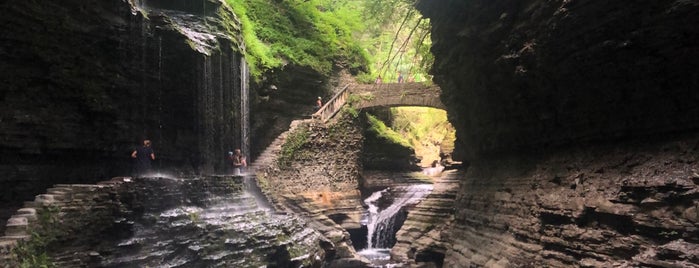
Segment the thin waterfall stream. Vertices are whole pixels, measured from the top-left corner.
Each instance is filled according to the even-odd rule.
[[[407,207],[414,205],[418,203],[431,192],[433,188],[433,184],[414,184],[410,185],[399,185],[388,188],[373,193],[363,201],[368,207],[364,222],[367,228],[367,247],[357,252],[376,264],[384,264],[389,261],[390,257],[389,253],[391,248],[395,243],[395,234],[401,228],[407,213]],[[391,204],[386,206],[387,201]]]

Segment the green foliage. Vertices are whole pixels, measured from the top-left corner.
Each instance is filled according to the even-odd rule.
[[[422,107],[400,107],[391,109],[393,117],[392,129],[411,142],[416,150],[416,154],[423,156],[423,160],[427,161],[439,159],[439,150],[446,152],[452,152],[454,148],[455,136],[455,130],[452,125],[448,122],[446,111],[437,109]]]
[[[300,127],[295,131],[289,134],[286,139],[284,144],[282,146],[280,154],[277,162],[280,167],[289,167],[301,148],[308,142],[309,138],[309,130],[304,127]]]
[[[359,111],[355,108],[350,105],[346,105],[342,108],[342,112],[348,115],[352,118],[358,118],[359,114]]]
[[[366,113],[367,120],[369,124],[368,130],[373,133],[377,136],[385,139],[393,143],[402,145],[403,147],[413,148],[413,145],[401,135],[385,125],[385,123],[374,116],[370,114]]]
[[[345,101],[348,106],[355,106],[361,102],[364,101],[370,101],[374,99],[374,95],[371,93],[367,93],[363,94],[349,94],[349,95]]]
[[[37,211],[37,224],[30,232],[30,239],[25,241],[20,241],[12,251],[18,262],[20,267],[25,268],[32,268],[36,267],[47,268],[56,267],[46,253],[49,244],[56,241],[59,231],[56,227],[59,221],[58,216],[59,208],[54,206],[44,207]]]
[[[368,65],[368,56],[360,43],[353,37],[354,33],[361,30],[362,24],[358,12],[352,8],[357,4],[353,1],[299,0],[274,1],[270,0],[226,0],[240,19],[242,26],[243,38],[247,49],[246,56],[251,67],[251,73],[255,76],[259,76],[262,71],[289,63],[309,67],[323,74],[329,74],[335,62],[344,62],[353,67],[362,67]]]
[[[396,81],[399,72],[403,73],[406,80],[425,81],[430,79],[428,72],[434,59],[430,52],[429,21],[423,18],[414,8],[414,0],[226,0],[239,19],[246,49],[245,55],[253,77],[259,78],[264,71],[290,63],[311,68],[323,74],[329,74],[335,64],[341,64],[361,73],[359,81],[371,84],[377,76],[381,75],[384,81]],[[236,31],[231,26],[230,34],[235,35]],[[234,20],[224,16],[224,20],[230,21]]]
[[[246,1],[236,0],[227,0],[227,3],[232,7],[240,22],[241,26],[241,30],[246,49],[245,56],[249,64],[250,73],[254,77],[260,77],[262,72],[267,69],[281,65],[281,60],[272,56],[269,47],[259,39],[256,33],[256,25],[250,18],[248,15],[248,5]],[[230,23],[233,19],[224,15],[223,20]],[[230,35],[236,35],[236,32],[232,29],[228,29]]]
[[[359,74],[354,78],[358,81],[358,82],[367,84],[374,83],[376,78],[376,76],[370,73],[363,72]]]
[[[402,73],[406,81],[426,81],[432,78],[427,74],[433,61],[433,57],[430,52],[430,25],[429,20],[423,18],[414,8],[415,0],[365,0],[364,5],[364,20],[367,26],[363,36],[362,42],[367,48],[369,54],[373,56],[369,75],[374,78],[381,76],[384,82],[397,82],[398,72]],[[375,80],[363,79],[363,82],[372,82]]]

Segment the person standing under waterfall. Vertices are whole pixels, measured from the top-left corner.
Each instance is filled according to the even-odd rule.
[[[146,139],[147,140],[143,140],[143,145],[132,152],[131,158],[135,159],[135,176],[142,176],[147,174],[151,172],[151,161],[155,160],[155,155],[153,150],[151,147],[151,141]]]
[[[229,158],[232,169],[233,176],[234,175],[239,175],[247,165],[245,156],[242,153],[240,149],[235,149],[235,153],[229,152]]]

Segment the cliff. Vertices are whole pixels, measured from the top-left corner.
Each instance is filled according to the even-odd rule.
[[[457,152],[471,164],[456,198],[454,224],[443,234],[451,238],[444,259],[445,267],[504,267],[567,266],[588,267],[611,266],[695,266],[699,264],[697,244],[697,210],[699,206],[696,153],[699,109],[695,104],[699,96],[699,66],[694,59],[699,58],[699,5],[692,1],[615,2],[605,1],[443,1],[420,1],[417,8],[431,20],[435,64],[433,68],[434,80],[441,87],[451,122],[457,129]]]
[[[152,140],[156,156],[155,169],[165,173],[211,172],[222,169],[225,152],[241,145],[240,114],[241,86],[246,84],[245,65],[241,63],[241,41],[235,38],[239,26],[231,9],[218,0],[193,3],[162,1],[65,1],[53,3],[37,1],[4,2],[0,7],[4,15],[1,19],[0,76],[3,86],[0,92],[0,160],[0,202],[3,208],[12,209],[55,183],[87,183],[115,176],[131,175],[130,153],[145,137]]]

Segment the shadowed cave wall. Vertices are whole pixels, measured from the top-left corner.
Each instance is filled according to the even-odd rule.
[[[446,267],[520,267],[551,266],[596,267],[616,265],[641,266],[697,265],[697,231],[699,198],[696,194],[699,175],[697,129],[699,125],[699,63],[699,4],[695,1],[616,2],[612,1],[470,1],[419,1],[418,9],[431,20],[435,63],[432,71],[443,92],[442,99],[447,106],[451,122],[457,130],[457,155],[471,163],[455,201],[454,223],[443,236],[449,237],[450,245],[444,250]]]
[[[116,176],[132,175],[130,153],[145,137],[153,141],[157,159],[153,165],[156,170],[174,174],[179,173],[212,172],[223,169],[223,154],[232,148],[240,146],[239,111],[241,72],[240,40],[229,37],[223,26],[237,27],[236,22],[221,20],[221,14],[234,17],[231,10],[214,1],[204,1],[195,6],[157,1],[139,2],[115,1],[65,1],[58,3],[39,1],[6,1],[0,5],[3,15],[1,19],[0,76],[3,85],[0,94],[0,173],[0,201],[7,210],[56,183],[89,183]],[[210,34],[211,38],[203,41],[185,35],[192,32]]]

